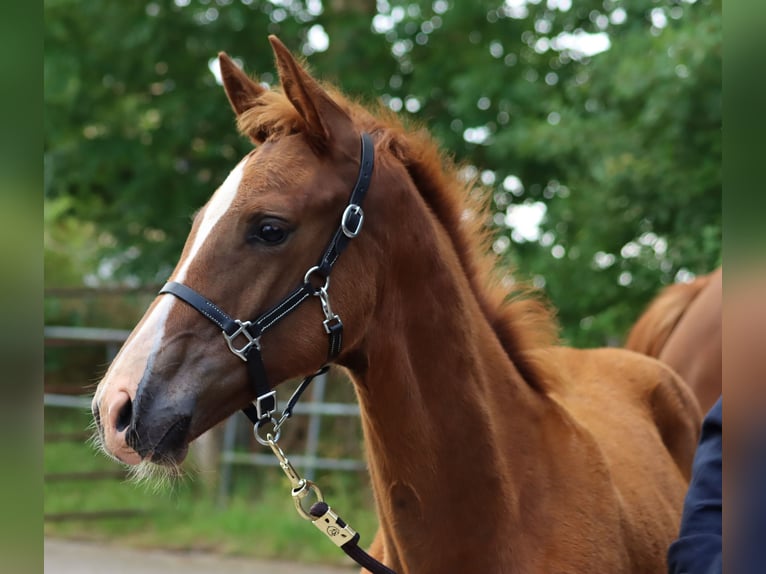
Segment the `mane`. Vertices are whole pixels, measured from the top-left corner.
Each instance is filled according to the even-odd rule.
[[[445,155],[425,129],[407,129],[396,114],[379,103],[373,115],[365,107],[348,99],[332,87],[323,85],[333,98],[352,118],[355,125],[373,135],[376,148],[387,150],[403,163],[416,187],[450,238],[482,311],[492,327],[505,351],[524,379],[533,389],[542,392],[548,391],[548,379],[528,351],[557,342],[558,328],[552,310],[539,292],[528,284],[515,280],[507,268],[501,272],[497,257],[490,248],[492,235],[489,225],[489,194],[473,181],[465,182],[460,173],[460,168],[449,156]],[[302,119],[284,95],[277,91],[270,91],[258,97],[256,104],[238,118],[238,128],[244,135],[261,134],[260,140],[273,139],[302,130]]]
[[[689,283],[677,283],[664,288],[660,293],[650,304],[631,329],[628,335],[625,348],[654,357],[658,357],[668,339],[690,305],[710,281],[710,275],[704,275]]]

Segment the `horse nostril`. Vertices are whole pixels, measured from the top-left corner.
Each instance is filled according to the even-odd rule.
[[[128,398],[127,402],[122,405],[120,409],[116,420],[115,427],[117,432],[121,432],[128,428],[132,421],[132,402],[130,398]]]

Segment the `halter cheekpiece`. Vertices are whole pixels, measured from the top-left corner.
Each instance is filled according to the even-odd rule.
[[[361,153],[359,173],[347,205],[342,214],[339,226],[317,264],[306,272],[300,285],[273,307],[253,320],[245,321],[232,318],[215,304],[191,288],[178,282],[167,282],[159,292],[172,294],[187,303],[219,327],[230,350],[246,363],[249,380],[256,393],[255,403],[242,410],[256,426],[272,419],[277,409],[276,391],[269,384],[261,353],[261,339],[264,333],[293,311],[311,296],[319,297],[324,316],[323,327],[328,336],[329,347],[327,360],[321,368],[302,382],[284,410],[280,422],[291,415],[296,402],[309,383],[318,375],[327,371],[329,364],[340,354],[342,347],[343,324],[340,317],[332,311],[329,298],[330,274],[341,253],[345,250],[349,242],[360,233],[364,219],[364,213],[361,207],[370,184],[374,165],[374,146],[369,134],[361,133]]]

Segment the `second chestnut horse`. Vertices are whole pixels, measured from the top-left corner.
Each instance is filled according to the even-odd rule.
[[[631,329],[625,344],[626,348],[657,358],[672,367],[691,388],[699,403],[703,413],[709,411],[722,392],[722,322],[723,304],[722,267],[699,277],[689,283],[677,283],[664,288],[650,304]]]

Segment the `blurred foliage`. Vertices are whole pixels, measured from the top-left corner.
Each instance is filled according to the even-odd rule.
[[[520,278],[530,277],[545,288],[559,312],[566,340],[579,346],[618,342],[649,299],[663,284],[714,268],[721,261],[721,0],[536,0],[476,1],[420,0],[182,0],[155,2],[47,0],[45,4],[45,163],[47,282],[51,285],[121,281],[161,282],[176,260],[190,225],[189,219],[251,145],[236,133],[230,108],[210,69],[218,50],[227,51],[266,84],[276,82],[267,34],[276,33],[294,51],[304,53],[316,74],[367,100],[378,99],[428,128],[493,193],[495,248]],[[543,217],[540,228],[524,231],[518,221],[522,215]],[[610,48],[595,54],[586,47],[596,42]]]

